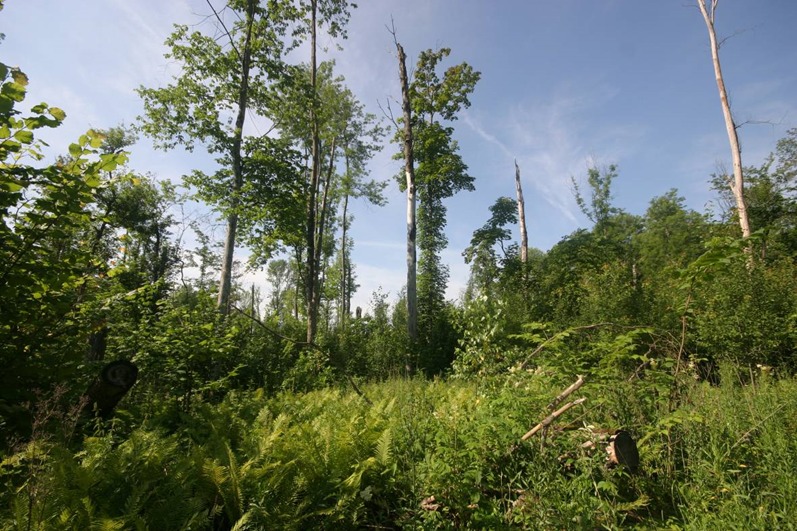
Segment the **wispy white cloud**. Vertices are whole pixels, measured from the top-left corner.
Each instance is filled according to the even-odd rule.
[[[463,121],[480,137],[498,147],[503,156],[516,158],[521,166],[523,180],[530,183],[548,203],[573,223],[577,223],[577,209],[572,196],[571,177],[583,174],[591,157],[596,156],[602,160],[615,161],[631,154],[644,137],[644,131],[634,124],[622,124],[610,126],[597,126],[593,115],[600,113],[602,106],[617,96],[617,90],[607,85],[578,91],[570,87],[563,87],[550,98],[524,102],[505,109],[503,114],[477,117],[474,113],[466,113]]]

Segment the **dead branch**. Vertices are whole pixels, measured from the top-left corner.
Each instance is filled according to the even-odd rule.
[[[522,437],[521,440],[526,441],[538,432],[544,428],[546,428],[557,418],[573,407],[586,401],[586,396],[568,403],[552,413],[544,419]]]
[[[547,409],[552,410],[557,406],[566,398],[575,391],[579,389],[585,382],[585,376],[579,375],[576,382],[575,382],[567,388],[554,399],[547,407]]]

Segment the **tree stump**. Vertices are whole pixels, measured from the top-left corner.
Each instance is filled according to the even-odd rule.
[[[124,395],[130,390],[137,380],[138,370],[134,364],[125,360],[118,360],[104,366],[99,377],[91,385],[84,396],[85,403],[84,411],[93,412],[103,418],[108,418]]]
[[[637,446],[635,441],[627,431],[623,430],[619,430],[610,438],[606,451],[608,455],[607,460],[610,465],[615,466],[621,465],[625,467],[632,473],[636,473],[639,466],[639,455]]]

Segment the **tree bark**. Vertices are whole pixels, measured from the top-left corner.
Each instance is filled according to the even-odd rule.
[[[237,208],[239,203],[239,194],[243,184],[243,174],[241,148],[242,147],[243,129],[248,101],[249,78],[251,67],[251,41],[253,30],[256,0],[249,0],[247,6],[247,32],[241,60],[241,72],[242,76],[238,102],[238,110],[231,152],[233,176],[230,203],[230,213],[227,218],[227,229],[223,254],[222,266],[217,305],[220,312],[226,316],[229,312],[229,304],[232,282],[232,269],[238,220]]]
[[[313,344],[317,328],[316,286],[317,268],[315,246],[316,222],[316,197],[320,175],[320,145],[318,121],[316,109],[317,103],[317,58],[316,54],[317,24],[317,0],[311,0],[311,75],[312,94],[311,115],[312,139],[312,164],[307,205],[307,223],[306,238],[307,250],[306,267],[307,271],[306,284],[307,330],[307,342]]]
[[[411,341],[415,342],[418,338],[417,317],[417,279],[416,270],[417,266],[416,243],[416,204],[417,206],[413,152],[412,119],[409,90],[409,84],[406,66],[406,55],[402,46],[396,41],[399,61],[399,72],[402,94],[402,105],[404,125],[403,138],[403,145],[407,198],[407,254],[406,258],[407,268],[407,319],[408,333]]]
[[[708,0],[697,0],[698,6],[703,16],[708,32],[715,75],[731,151],[734,177],[730,187],[735,199],[739,221],[743,237],[748,238],[751,232],[744,194],[744,182],[741,155],[741,148],[739,142],[736,125],[733,118],[721,68],[719,53],[719,45],[717,41],[714,23],[718,0],[711,0],[711,6],[707,4]]]
[[[350,306],[349,279],[347,257],[347,234],[348,226],[347,215],[349,196],[348,187],[344,195],[342,218],[341,259],[341,291],[340,314],[339,318],[341,327],[345,328],[350,316]],[[350,168],[350,161],[347,147],[344,151],[345,155],[345,170],[348,179]]]
[[[520,176],[520,170],[516,160],[515,161],[515,181],[517,194],[518,216],[521,239],[521,262],[526,265],[528,258],[528,240],[525,213],[525,207]]]
[[[329,164],[326,177],[323,184],[323,193],[320,206],[316,211],[317,220],[315,250],[316,278],[312,280],[315,282],[314,291],[315,298],[314,306],[317,310],[320,306],[320,301],[321,283],[319,279],[322,272],[321,260],[322,256],[324,239],[324,234],[329,206],[329,196],[334,168],[335,155],[336,151],[336,139],[333,139],[330,154]]]

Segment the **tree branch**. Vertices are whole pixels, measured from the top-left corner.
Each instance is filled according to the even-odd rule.
[[[220,24],[224,30],[230,41],[232,47],[234,51],[240,60],[243,58],[236,47],[231,34],[227,28],[223,20],[212,4],[210,0],[205,0],[213,12],[217,20]]]

